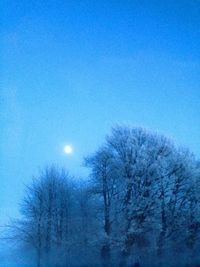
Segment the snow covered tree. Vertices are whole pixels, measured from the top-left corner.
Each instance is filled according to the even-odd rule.
[[[12,228],[12,235],[16,240],[20,240],[25,248],[33,252],[37,259],[37,267],[67,267],[86,266],[105,267],[114,266],[125,267],[130,266],[157,265],[165,267],[172,266],[182,266],[194,264],[199,264],[200,230],[200,164],[188,150],[179,147],[166,137],[146,130],[142,128],[118,126],[112,129],[112,133],[106,137],[104,144],[92,155],[85,159],[85,165],[91,170],[90,179],[86,180],[77,179],[73,182],[66,171],[53,167],[46,168],[40,174],[27,188],[25,196],[21,205],[21,219],[14,221]]]
[[[102,147],[92,156],[86,159],[85,164],[92,169],[92,193],[98,195],[102,201],[103,205],[103,227],[104,231],[103,236],[104,236],[101,248],[101,254],[103,265],[105,267],[110,267],[111,239],[111,235],[112,221],[111,214],[112,202],[114,198],[116,184],[115,170],[112,163],[112,156],[109,150],[103,147]]]
[[[32,184],[27,187],[25,196],[21,205],[21,210],[22,218],[14,223],[13,227],[15,230],[15,235],[23,244],[25,246],[31,250],[35,250],[37,258],[37,267],[40,267],[43,261],[50,267],[56,260],[55,254],[59,255],[59,262],[62,263],[66,254],[66,245],[69,238],[68,236],[69,216],[69,208],[71,204],[70,200],[69,175],[63,170],[59,170],[53,167],[50,167],[41,172],[38,178],[34,178]]]
[[[148,131],[142,128],[134,128],[119,126],[113,129],[111,135],[107,136],[104,146],[97,151],[88,161],[88,166],[92,168],[93,185],[101,195],[103,201],[104,213],[104,226],[109,225],[109,228],[104,227],[107,239],[106,253],[110,256],[110,252],[111,244],[120,249],[120,262],[119,266],[123,267],[134,262],[134,258],[138,258],[145,247],[147,248],[146,257],[155,254],[156,248],[160,258],[163,251],[167,251],[177,249],[185,238],[185,230],[191,195],[194,196],[193,192],[195,167],[196,162],[194,156],[187,151],[176,146],[166,137]]]

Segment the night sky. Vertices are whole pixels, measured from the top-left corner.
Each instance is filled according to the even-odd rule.
[[[83,158],[93,152],[103,143],[105,136],[116,123],[142,126],[162,133],[172,138],[179,144],[187,147],[199,157],[200,153],[200,0],[137,1],[119,0],[64,1],[2,0],[0,6],[1,19],[0,52],[1,56],[0,95],[0,153],[0,177],[1,181],[0,192],[0,224],[6,222],[9,217],[18,215],[18,205],[24,193],[24,185],[30,182],[33,175],[37,175],[39,168],[52,163],[65,167],[80,180],[87,176],[87,170],[82,166]],[[72,144],[74,151],[70,156],[63,153],[64,144]]]

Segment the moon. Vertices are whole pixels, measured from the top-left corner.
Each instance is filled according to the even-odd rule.
[[[64,148],[64,153],[67,154],[72,154],[73,153],[73,149],[71,145],[65,145]]]

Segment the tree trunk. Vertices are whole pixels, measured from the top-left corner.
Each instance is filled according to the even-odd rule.
[[[101,250],[102,266],[104,267],[108,267],[112,266],[110,264],[110,245],[111,244],[107,243],[103,245]]]
[[[165,203],[164,196],[165,198],[163,186],[162,188],[162,193],[161,191],[162,196],[161,217],[161,231],[158,238],[157,247],[157,255],[161,257],[163,253],[164,243],[166,235],[167,227],[167,221],[165,209]]]
[[[126,267],[127,265],[127,260],[128,256],[126,251],[124,250],[121,252],[120,259],[119,267]]]
[[[41,252],[40,247],[37,251],[37,267],[41,267]]]
[[[104,230],[106,237],[104,243],[102,247],[101,252],[102,263],[103,267],[110,267],[110,259],[111,255],[110,240],[111,227],[110,216],[110,206],[109,193],[106,174],[104,174],[103,177],[103,188],[104,206]]]

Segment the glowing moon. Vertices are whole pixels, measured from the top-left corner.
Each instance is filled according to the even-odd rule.
[[[64,153],[67,154],[72,154],[73,152],[72,146],[70,145],[65,145],[64,148]]]

